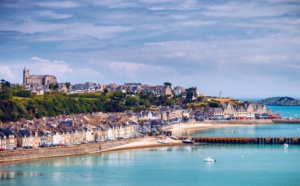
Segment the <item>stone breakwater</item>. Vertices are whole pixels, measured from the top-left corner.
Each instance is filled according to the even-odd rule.
[[[298,124],[300,123],[300,119],[263,119],[259,120],[219,120],[221,121],[215,120],[208,120],[204,121],[204,123],[209,124],[266,124],[283,123],[293,123]]]
[[[28,149],[23,149],[11,150],[1,151],[0,154],[0,163],[4,162],[15,161],[23,160],[36,159],[45,158],[58,157],[75,155],[79,155],[99,152],[104,151],[106,151],[115,147],[127,144],[136,141],[141,140],[139,139],[123,139],[125,140],[113,141],[98,143],[86,144],[77,146],[59,147],[48,148]]]
[[[272,124],[274,123],[273,120],[267,119],[265,120],[218,120],[220,121],[216,120],[207,120],[203,123],[210,124]]]

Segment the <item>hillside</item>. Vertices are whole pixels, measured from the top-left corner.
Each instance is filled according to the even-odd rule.
[[[30,95],[30,92],[22,89],[15,89],[15,87],[6,86],[4,83],[1,83],[0,94],[0,121],[4,122],[15,121],[19,120],[21,118],[34,119],[32,118],[51,117],[56,116],[61,114],[66,115],[82,113],[105,112],[122,112],[126,110],[132,110],[136,112],[139,112],[143,110],[159,110],[158,106],[164,106],[179,105],[184,108],[191,108],[195,110],[203,110],[208,107],[220,107],[222,103],[229,102],[234,105],[242,104],[241,102],[230,98],[207,98],[202,96],[192,99],[194,95],[192,94],[187,94],[186,98],[181,97],[163,96],[157,96],[153,94],[139,93],[135,95],[129,95],[117,91],[104,93],[95,93],[73,94],[68,95],[54,91],[40,96]]]
[[[293,106],[300,105],[300,100],[297,100],[293,98],[289,97],[269,97],[271,98],[267,98],[259,102],[267,105],[278,106]]]

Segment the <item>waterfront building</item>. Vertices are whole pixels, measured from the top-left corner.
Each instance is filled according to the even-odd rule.
[[[22,129],[24,130],[20,130],[15,133],[17,138],[17,146],[20,147],[30,147],[28,146],[33,147],[34,145],[35,137],[30,131],[26,130]]]
[[[225,118],[234,118],[235,116],[235,110],[233,106],[231,105],[233,104],[228,103],[224,103],[223,105],[222,103],[223,115]]]
[[[4,128],[0,128],[0,132],[1,144],[1,148],[5,148],[4,149],[17,147],[17,142],[16,138],[14,134],[11,130]]]

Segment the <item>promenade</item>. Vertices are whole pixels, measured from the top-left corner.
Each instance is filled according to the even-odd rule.
[[[7,162],[25,160],[45,158],[49,158],[66,156],[79,155],[94,153],[102,153],[112,151],[136,149],[169,146],[175,146],[184,145],[181,140],[174,140],[168,137],[167,138],[168,144],[162,144],[157,142],[158,139],[161,139],[161,136],[146,136],[148,137],[126,139],[104,142],[87,144],[75,146],[48,148],[25,149],[21,149],[8,151],[0,151],[0,163]],[[171,130],[173,134],[182,139],[188,138],[188,136],[180,136],[182,132],[186,131],[197,130],[202,130],[212,128],[224,127],[241,126],[255,124],[274,124],[273,120],[247,120],[243,121],[224,121],[226,122],[215,121],[183,123],[168,126],[163,129],[167,130]],[[201,143],[205,144],[210,143],[217,143],[240,144],[281,144],[285,143],[294,144],[300,144],[300,138],[284,138],[278,137],[274,138],[270,137],[263,138],[265,137],[191,137],[197,144]],[[294,123],[300,123],[299,121]]]

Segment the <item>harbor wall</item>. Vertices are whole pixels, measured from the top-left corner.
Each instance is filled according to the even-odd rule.
[[[140,139],[123,139],[123,140],[98,143],[86,144],[76,146],[58,147],[45,148],[31,149],[24,149],[10,150],[0,151],[0,163],[4,162],[15,161],[23,160],[36,159],[43,158],[60,157],[65,156],[80,155],[92,153],[105,151],[114,147],[130,143]]]
[[[194,142],[207,143],[227,144],[286,144],[292,144],[299,145],[300,143],[300,138],[296,137],[190,137]],[[180,136],[179,139],[185,139],[190,138],[187,136]]]
[[[211,124],[272,124],[274,123],[273,120],[267,119],[265,120],[205,120],[204,123]]]

